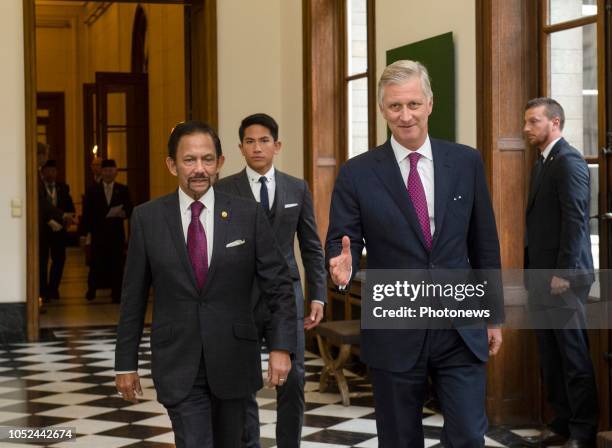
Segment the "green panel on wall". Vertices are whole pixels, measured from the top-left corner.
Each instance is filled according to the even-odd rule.
[[[386,51],[386,59],[387,65],[402,59],[408,59],[421,62],[428,70],[432,86],[434,98],[433,111],[429,119],[429,133],[431,137],[439,138],[455,142],[455,91],[454,50],[452,32],[444,34]]]

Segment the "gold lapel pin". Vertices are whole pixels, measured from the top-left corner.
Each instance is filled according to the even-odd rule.
[[[229,216],[227,211],[222,211],[221,214],[222,219],[227,219],[228,217]]]

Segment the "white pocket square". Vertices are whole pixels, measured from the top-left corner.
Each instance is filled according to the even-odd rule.
[[[227,244],[226,247],[227,248],[235,247],[241,245],[245,244],[245,240],[241,239],[242,240],[236,240]]]
[[[291,203],[290,204],[286,204],[285,203],[284,208],[290,208],[298,206],[298,203]]]

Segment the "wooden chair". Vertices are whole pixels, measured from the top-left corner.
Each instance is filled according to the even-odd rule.
[[[342,370],[352,354],[359,355],[360,347],[360,320],[348,320],[346,321],[332,321],[321,323],[315,328],[318,345],[321,356],[324,362],[324,366],[320,378],[319,391],[324,392],[327,390],[330,377],[335,378],[342,400],[343,406],[350,406],[350,396],[358,396],[369,395],[362,393],[355,393],[351,394],[349,391],[347,380]],[[338,356],[334,359],[331,353],[332,346],[339,347],[339,351]]]

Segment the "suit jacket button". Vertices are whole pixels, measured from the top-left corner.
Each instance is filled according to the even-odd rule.
[[[434,269],[435,268],[435,264],[434,263],[430,263],[430,269]]]

